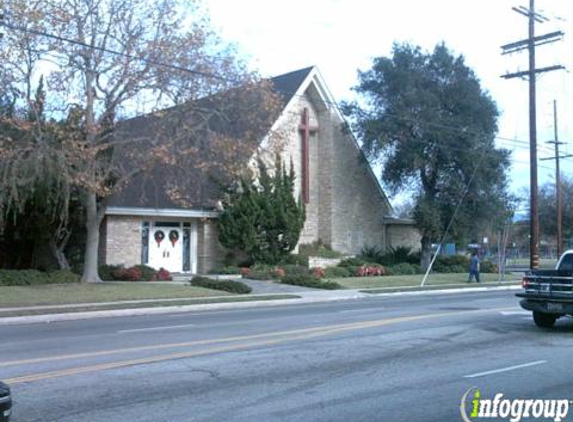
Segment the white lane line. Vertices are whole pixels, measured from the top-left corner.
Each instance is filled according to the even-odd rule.
[[[547,360],[539,360],[541,361],[536,361],[508,367],[498,369],[464,376],[464,378],[475,378],[493,374],[501,373],[528,367],[535,366],[547,363]]]
[[[384,309],[383,307],[378,307],[374,308],[366,308],[347,310],[337,311],[337,313],[352,313],[374,311],[378,311]]]
[[[526,315],[530,316],[531,315],[531,311],[522,310],[519,310],[515,311],[500,311],[500,314],[505,316],[520,315]]]
[[[195,324],[186,324],[184,325],[165,326],[157,327],[153,327],[136,329],[122,330],[117,331],[117,333],[129,333],[138,332],[153,331],[166,330],[193,327],[197,325]]]

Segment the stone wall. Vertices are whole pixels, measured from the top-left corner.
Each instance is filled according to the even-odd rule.
[[[224,247],[220,243],[218,239],[218,230],[216,222],[209,220],[202,220],[198,222],[198,235],[197,239],[198,259],[198,273],[207,273],[214,268],[222,267],[223,265],[226,252]]]
[[[359,254],[364,246],[384,246],[386,242],[385,237],[384,218],[390,211],[388,203],[381,193],[360,150],[354,140],[342,131],[342,122],[335,110],[324,107],[316,108],[312,90],[298,99],[285,121],[283,131],[289,134],[282,157],[286,164],[292,160],[297,177],[295,195],[300,195],[302,165],[301,142],[301,134],[298,128],[304,107],[308,108],[311,126],[319,125],[319,131],[310,138],[310,202],[306,206],[306,220],[298,244],[309,244],[320,241],[338,251],[349,254]]]
[[[411,248],[412,251],[419,251],[421,246],[420,242],[421,240],[421,236],[418,230],[413,225],[403,224],[388,224],[386,230],[386,248],[403,246]]]
[[[142,218],[130,216],[110,216],[108,215],[105,220],[105,255],[106,263],[112,265],[123,265],[127,267],[140,264],[141,262],[141,230]]]
[[[344,258],[325,258],[313,256],[309,256],[309,268],[313,268],[318,267],[323,268],[334,267],[338,265]]]
[[[333,128],[332,175],[332,249],[348,254],[359,254],[364,246],[385,246],[384,216],[388,215],[391,211],[386,198],[381,195],[380,190],[370,170],[365,158],[351,136],[343,132],[340,122]],[[332,115],[333,125],[338,117]]]

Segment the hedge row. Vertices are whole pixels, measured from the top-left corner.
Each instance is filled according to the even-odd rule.
[[[205,277],[200,276],[196,276],[191,279],[190,284],[194,286],[217,290],[227,291],[232,293],[245,294],[251,293],[252,290],[251,287],[241,282],[236,281],[224,280],[215,280]]]
[[[343,286],[336,282],[330,281],[324,281],[311,275],[287,275],[281,279],[281,283],[284,284],[300,286],[314,288],[330,290],[335,290],[344,288]]]
[[[138,265],[126,268],[121,265],[101,265],[98,269],[100,278],[105,281],[168,281],[172,280],[171,274],[166,270],[162,268],[158,271],[153,268],[145,265]]]
[[[49,272],[43,272],[32,269],[28,269],[26,270],[0,270],[0,286],[21,286],[34,285],[57,284],[79,283],[80,277],[76,274],[70,271],[64,270],[60,270]]]

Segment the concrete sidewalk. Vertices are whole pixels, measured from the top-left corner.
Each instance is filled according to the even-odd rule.
[[[522,288],[518,285],[512,284],[487,283],[479,287],[425,289],[413,288],[404,288],[370,289],[376,292],[368,293],[369,289],[328,290],[323,290],[303,288],[288,293],[299,297],[297,298],[269,300],[256,300],[275,295],[264,294],[250,295],[253,301],[211,303],[169,306],[170,302],[181,302],[182,299],[145,300],[82,304],[57,305],[9,308],[0,308],[0,325],[9,325],[33,323],[41,323],[111,317],[147,315],[186,312],[197,312],[209,310],[217,310],[236,309],[252,307],[268,307],[327,302],[336,301],[361,299],[374,296],[427,295],[466,293],[501,290],[516,290]],[[27,311],[39,312],[43,310],[49,311],[61,310],[61,312],[39,315],[7,317],[2,317],[2,312]],[[125,309],[83,311],[73,312],[74,309],[92,307],[134,305],[140,304],[144,307]],[[166,306],[152,307],[145,307],[145,303],[158,303],[165,302]],[[228,296],[210,298],[228,299]]]

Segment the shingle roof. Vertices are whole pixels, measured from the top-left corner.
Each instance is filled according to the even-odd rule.
[[[274,90],[282,95],[286,105],[297,91],[300,86],[308,76],[314,67],[312,66],[305,68],[294,71],[281,75],[274,77],[270,79],[274,86]]]
[[[224,154],[213,147],[213,143],[195,141],[191,146],[198,149],[196,156],[190,161],[183,175],[181,169],[172,168],[167,164],[156,165],[151,173],[145,173],[133,178],[123,190],[107,200],[110,207],[174,209],[213,209],[220,198],[220,182],[225,180],[225,163],[208,171],[202,170],[206,163],[217,161]],[[136,139],[146,137],[158,139],[165,136],[171,136],[171,128],[183,124],[193,125],[188,122],[195,120],[192,110],[186,119],[181,112],[181,108],[176,107],[163,112],[161,117],[154,115],[145,115],[119,123],[115,134],[120,137]],[[273,90],[281,95],[285,106],[298,90],[313,68],[309,67],[271,78]],[[229,118],[223,121],[214,116],[209,122],[212,136],[222,135],[231,142],[233,138],[240,139],[249,128],[247,122],[241,122],[241,112],[236,110]],[[183,178],[190,181],[182,194],[187,205],[174,201],[167,190]],[[259,144],[255,142],[247,146],[241,144],[237,159],[246,163]],[[271,126],[258,131],[253,137],[257,137],[258,141],[262,140]],[[210,98],[199,102],[202,108],[209,107]],[[202,134],[194,138],[208,139],[210,134]],[[150,148],[149,143],[144,143],[140,148]],[[162,136],[148,135],[155,132]],[[252,103],[256,103],[255,97]]]

